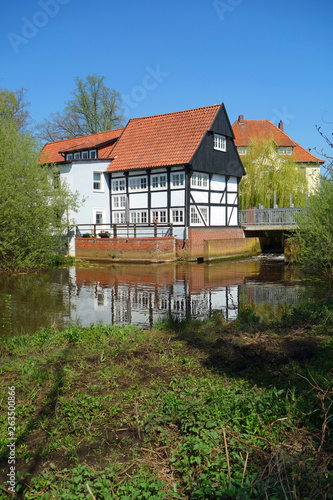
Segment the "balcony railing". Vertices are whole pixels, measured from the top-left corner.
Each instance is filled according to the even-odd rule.
[[[76,237],[113,238],[147,238],[168,237],[173,236],[173,223],[168,223],[135,224],[125,223],[123,224],[80,224],[76,225]]]
[[[239,222],[241,226],[284,226],[297,225],[297,214],[301,212],[303,208],[283,208],[281,209],[251,209],[243,210],[239,211]]]

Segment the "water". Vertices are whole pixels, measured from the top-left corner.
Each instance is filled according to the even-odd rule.
[[[54,326],[61,329],[72,323],[88,326],[92,323],[115,324],[133,323],[149,329],[155,321],[165,318],[170,314],[182,320],[188,316],[206,318],[215,310],[221,311],[228,321],[236,319],[239,309],[249,304],[264,318],[277,317],[304,298],[318,295],[318,285],[305,280],[296,268],[286,266],[282,260],[260,257],[249,259],[219,263],[146,265],[131,264],[121,265],[86,263],[74,267],[36,273],[12,276],[0,275],[0,335],[31,333],[45,326]]]

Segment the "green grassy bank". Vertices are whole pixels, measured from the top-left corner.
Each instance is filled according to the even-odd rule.
[[[7,479],[10,471],[9,425],[7,413],[8,394],[15,386],[15,454],[16,492],[13,497],[29,499],[227,499],[333,499],[333,447],[332,430],[333,304],[322,304],[310,310],[300,309],[278,324],[261,324],[259,318],[249,309],[242,312],[234,324],[226,324],[221,315],[214,315],[210,320],[163,324],[152,331],[143,331],[131,326],[93,326],[89,328],[73,327],[61,332],[47,329],[30,336],[1,340],[1,483],[0,498],[9,498]]]

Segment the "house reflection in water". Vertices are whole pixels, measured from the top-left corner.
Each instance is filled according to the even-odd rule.
[[[235,319],[238,313],[238,300],[239,287],[244,281],[244,276],[249,274],[249,261],[238,263],[237,269],[226,263],[216,265],[198,264],[192,264],[182,265],[178,264],[158,265],[120,265],[114,266],[106,265],[90,268],[78,266],[74,269],[78,300],[76,302],[76,318],[83,326],[95,322],[120,324],[131,323],[151,328],[156,320],[166,318],[171,315],[181,321],[189,316],[200,318],[206,318],[215,310],[221,311],[228,321]],[[257,274],[260,263],[252,261],[251,266],[252,273]],[[92,288],[94,292],[92,297]]]

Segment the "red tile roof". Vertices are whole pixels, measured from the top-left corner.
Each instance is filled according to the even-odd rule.
[[[235,142],[236,146],[246,146],[253,140],[261,140],[265,141],[272,140],[280,147],[284,146],[287,147],[292,147],[295,161],[302,163],[324,163],[324,161],[314,156],[293,140],[283,131],[271,122],[268,120],[250,120],[238,119],[233,123],[232,127],[235,137]]]
[[[122,135],[111,152],[112,161],[107,171],[116,171],[172,165],[177,165],[189,163],[206,131],[210,128],[220,108],[220,104],[183,111],[132,119],[128,123]]]
[[[65,153],[84,149],[95,148],[99,150],[98,157],[101,158],[107,158],[108,155],[114,144],[114,142],[122,133],[123,129],[116,129],[118,130],[113,130],[85,136],[63,140],[46,144],[43,149],[41,155],[42,161],[50,163],[65,162],[64,157],[60,154],[61,152]]]

